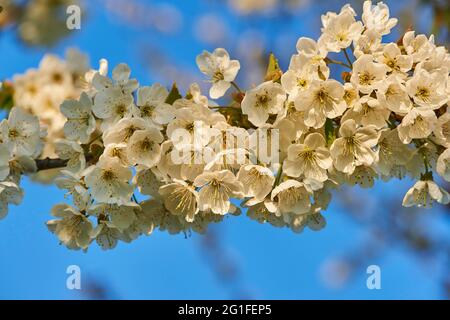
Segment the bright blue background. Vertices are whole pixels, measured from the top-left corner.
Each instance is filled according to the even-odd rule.
[[[45,222],[51,218],[49,212],[54,203],[64,201],[63,192],[52,186],[39,185],[24,179],[23,186],[26,192],[23,203],[17,207],[11,206],[8,217],[0,222],[0,299],[70,299],[93,298],[144,299],[206,299],[248,298],[287,299],[430,299],[443,297],[438,275],[445,261],[431,261],[419,259],[401,244],[387,241],[381,254],[367,260],[356,270],[348,283],[340,289],[331,289],[322,280],[323,265],[328,259],[350,253],[371,236],[368,227],[358,223],[335,201],[325,214],[328,226],[320,232],[305,231],[301,234],[256,223],[245,216],[226,218],[224,222],[211,228],[219,242],[214,254],[205,243],[208,238],[197,235],[185,239],[183,235],[173,236],[157,231],[148,237],[142,237],[130,244],[120,243],[116,249],[107,252],[100,250],[94,243],[87,253],[71,251],[59,245],[56,237],[46,230]],[[76,31],[51,51],[63,56],[66,47],[75,46],[88,53],[94,68],[100,58],[108,58],[111,67],[120,62],[129,63],[133,75],[143,84],[159,81],[170,86],[168,81],[142,66],[142,46],[156,46],[180,67],[192,72],[199,82],[203,77],[196,70],[195,57],[202,49],[214,49],[193,37],[192,27],[196,19],[205,12],[212,12],[222,17],[231,33],[230,46],[240,31],[248,26],[261,29],[269,46],[281,57],[282,65],[286,66],[289,55],[294,52],[296,39],[301,35],[317,37],[321,14],[327,10],[338,10],[339,5],[310,6],[292,18],[274,19],[264,16],[244,19],[235,15],[219,1],[170,1],[183,12],[182,30],[172,36],[128,26],[109,13],[96,1],[90,2],[88,15],[80,31]],[[8,78],[31,67],[36,67],[47,50],[26,48],[19,43],[12,32],[4,32],[0,38],[0,78]],[[412,181],[394,182],[386,184],[379,183],[375,189],[363,192],[356,187],[351,195],[368,197],[373,202],[356,210],[381,213],[385,210],[383,198],[389,196],[399,203]],[[74,264],[81,267],[83,291],[66,290],[66,267]],[[368,290],[366,286],[367,275],[364,269],[371,264],[380,265],[382,272],[382,290]],[[433,224],[448,233],[448,220],[437,209],[424,213]],[[236,271],[228,277],[217,269],[224,266],[222,260]],[[279,33],[285,33],[282,43],[272,40]],[[423,11],[424,20],[430,14]],[[242,65],[241,72],[245,72],[246,65]]]

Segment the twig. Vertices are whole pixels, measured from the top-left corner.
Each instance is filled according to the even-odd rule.
[[[235,83],[237,82],[231,81],[231,85],[240,93],[243,93],[239,86]]]
[[[48,158],[48,157],[44,159],[36,159],[35,161],[36,163],[37,171],[49,170],[50,169],[62,168],[66,167],[68,160],[69,159],[52,158]],[[85,155],[86,161],[89,161],[94,157],[89,153]]]
[[[342,50],[344,51],[344,54],[351,69],[352,64],[353,64],[350,58],[346,49]]]
[[[328,58],[326,58],[326,62],[333,64],[344,66],[350,69],[351,71],[352,69],[351,65],[349,65],[343,62],[335,60]]]
[[[62,168],[66,166],[68,161],[67,159],[51,158],[46,157],[48,158],[43,159],[39,159],[35,160],[37,168],[37,171],[47,170],[49,169]]]

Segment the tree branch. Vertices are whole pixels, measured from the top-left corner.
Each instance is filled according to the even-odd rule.
[[[39,159],[35,160],[37,168],[37,171],[39,171],[57,168],[61,168],[65,167],[68,161],[68,160],[61,159],[57,158],[48,158],[48,157],[44,159]]]
[[[68,161],[67,159],[53,158],[48,158],[48,157],[44,159],[37,159],[35,160],[37,168],[37,172],[38,171],[53,169],[58,168],[62,168],[66,167]],[[87,153],[86,155],[85,153],[86,162],[87,162],[93,159],[93,155],[91,153]]]

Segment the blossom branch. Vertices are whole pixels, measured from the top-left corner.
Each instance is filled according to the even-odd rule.
[[[43,159],[39,159],[35,160],[37,169],[37,171],[47,170],[51,169],[62,168],[66,166],[68,161],[67,159],[53,158],[47,158]]]
[[[48,157],[44,159],[37,159],[35,160],[37,169],[37,171],[40,171],[54,169],[67,167],[66,166],[69,160],[68,159],[54,158],[50,158]],[[93,158],[92,154],[88,153],[85,155],[86,161],[89,161],[93,159]]]

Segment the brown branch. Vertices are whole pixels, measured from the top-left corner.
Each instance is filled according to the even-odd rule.
[[[57,158],[48,158],[48,157],[44,159],[39,159],[35,160],[37,168],[37,171],[47,170],[50,169],[61,168],[65,167],[68,161],[68,160],[61,159]]]
[[[67,159],[53,158],[48,158],[48,157],[44,159],[35,159],[37,170],[38,171],[53,169],[58,168],[62,168],[66,167],[68,161]],[[92,160],[93,159],[93,155],[89,153],[87,153],[86,155],[85,153],[86,162],[88,162]]]

